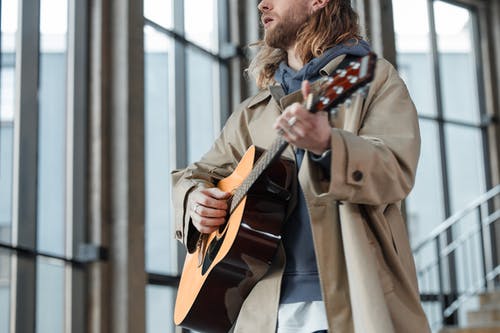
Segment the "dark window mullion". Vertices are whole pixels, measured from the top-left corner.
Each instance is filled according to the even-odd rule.
[[[188,150],[187,143],[188,138],[187,127],[187,112],[186,91],[187,87],[186,80],[186,52],[185,45],[174,39],[173,47],[174,51],[173,60],[173,66],[172,66],[174,82],[170,82],[171,91],[170,92],[173,99],[174,108],[169,112],[175,112],[174,116],[176,133],[175,134],[175,147],[169,147],[175,149],[175,168],[181,168],[187,166],[187,154]],[[173,8],[174,30],[184,37],[184,0],[173,0]],[[177,247],[177,263],[178,271],[181,271],[184,261],[185,252],[180,243]]]
[[[72,258],[77,257],[80,245],[86,242],[85,236],[86,214],[86,174],[87,156],[86,152],[87,96],[87,73],[86,69],[87,59],[87,20],[88,0],[68,0],[68,9],[67,96],[67,119],[66,132],[68,144],[66,154],[66,187],[67,191],[66,214],[67,227],[66,232],[66,256]],[[66,302],[65,311],[65,330],[69,332],[80,333],[86,332],[86,312],[85,304],[80,301],[85,298],[86,292],[85,288],[86,272],[75,268],[71,265],[66,265],[65,274],[65,298]]]
[[[226,121],[230,114],[230,104],[232,92],[229,86],[229,61],[218,61],[219,77],[220,78],[219,85],[219,104],[220,109],[219,114],[220,130]],[[230,39],[229,24],[228,5],[227,1],[219,1],[217,4],[217,11],[219,19],[217,20],[218,24],[218,42],[219,40],[218,48],[219,52],[230,45]]]
[[[437,34],[436,30],[434,6],[435,0],[428,0],[428,10],[429,26],[431,42],[431,57],[433,66],[436,109],[437,118],[444,119],[444,110],[441,83],[442,85],[441,71],[438,48]],[[440,156],[443,197],[445,219],[451,216],[451,202],[449,190],[448,168],[447,157],[447,151],[445,139],[445,122],[437,122]],[[448,278],[445,284],[444,288],[449,288],[449,291],[455,291],[457,288],[457,279],[455,273],[455,257],[451,253],[446,264],[448,274],[443,273]],[[450,325],[456,324],[456,318],[453,316],[445,319],[443,316],[443,325]],[[446,245],[452,241],[453,237],[451,230],[446,233]],[[449,304],[443,304],[442,311]],[[446,290],[441,291],[445,292]]]
[[[429,26],[431,42],[431,57],[433,66],[434,78],[435,96],[437,119],[444,119],[444,111],[441,84],[442,81],[441,76],[441,71],[439,58],[437,36],[435,24],[434,4],[435,0],[428,0],[428,8]],[[449,182],[447,174],[447,169],[446,152],[444,122],[438,122],[438,134],[441,157],[441,164],[442,182],[444,198],[444,206],[445,218],[448,218],[451,214],[449,191]]]
[[[34,1],[20,0],[19,4],[18,29],[16,37],[17,44],[16,51],[16,80],[13,179],[13,228],[12,241],[13,245],[36,249],[37,235],[37,187],[38,163],[37,159],[38,151],[38,106],[39,44],[40,4],[38,0]],[[36,259],[20,256],[13,256],[11,274],[12,289],[11,294],[11,326],[15,332],[35,332],[36,314]]]
[[[493,186],[491,174],[491,167],[489,155],[490,147],[489,149],[488,129],[493,123],[492,119],[488,118],[486,103],[485,88],[485,81],[483,73],[483,56],[481,46],[481,35],[477,8],[471,8],[470,11],[472,15],[472,36],[474,45],[473,50],[475,50],[474,57],[476,66],[475,70],[478,84],[478,98],[480,118],[486,120],[481,130],[482,146],[484,159],[485,173],[485,178],[486,189],[490,189]]]
[[[475,8],[472,12],[473,13],[472,20],[473,24],[472,33],[474,41],[474,50],[476,50],[476,69],[478,85],[478,93],[480,116],[481,119],[487,119],[487,124],[481,130],[481,136],[485,170],[485,182],[487,190],[494,187],[492,176],[490,153],[489,130],[495,123],[492,118],[488,115],[487,108],[488,108],[486,100],[487,96],[486,89],[485,71],[491,64],[485,59],[483,51],[488,52],[481,47],[481,34],[487,36],[487,31],[481,31],[482,26],[480,24],[480,16],[488,21],[484,14],[484,9]],[[496,235],[498,229],[494,223],[489,227],[490,237],[489,241],[490,245],[489,252],[491,256],[486,264],[489,271],[498,265],[497,246],[498,243]],[[488,289],[492,290],[494,287],[495,280],[487,282]],[[495,209],[491,203],[487,207],[488,213],[492,213]],[[486,67],[483,63],[487,63]]]
[[[484,116],[480,123],[475,123],[467,121],[463,121],[443,118],[438,116],[434,116],[422,114],[417,115],[421,119],[433,121],[437,123],[442,123],[445,125],[449,124],[450,125],[455,125],[467,128],[480,129],[486,129],[494,123],[493,119],[485,117]]]
[[[150,272],[147,272],[147,274],[148,284],[169,287],[177,289],[179,283],[180,277],[180,276],[169,275]]]

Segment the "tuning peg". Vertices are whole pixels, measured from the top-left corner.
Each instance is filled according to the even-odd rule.
[[[350,108],[351,104],[352,106],[352,102],[351,98],[348,98],[348,100],[347,98],[343,104],[345,107],[346,108]]]
[[[320,100],[323,104],[324,105],[329,105],[331,101],[330,98],[325,96],[325,97],[320,98]]]
[[[351,75],[347,77],[348,81],[352,84],[356,83],[358,81],[358,77],[353,75]]]
[[[339,95],[344,91],[344,87],[340,86],[337,86],[333,87],[334,90],[337,95]]]
[[[338,106],[331,109],[330,110],[328,114],[329,121],[330,123],[336,118],[339,111],[339,107]]]
[[[347,75],[347,70],[343,69],[338,69],[334,72],[338,75],[337,76],[341,77],[345,77],[346,73]]]
[[[354,61],[350,63],[350,66],[354,69],[358,69],[360,67],[360,63],[355,61]]]

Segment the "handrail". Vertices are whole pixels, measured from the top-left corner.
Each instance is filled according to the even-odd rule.
[[[453,314],[460,306],[473,296],[477,295],[481,291],[484,286],[482,281],[478,281],[475,285],[468,289],[457,299],[446,308],[443,312],[445,316],[449,316]],[[496,277],[500,275],[500,265],[495,267],[492,271],[488,273],[486,277],[485,277],[487,281],[493,281]]]
[[[496,195],[500,193],[500,185],[497,185],[491,189],[487,192],[481,195],[470,203],[467,207],[451,216],[432,230],[430,234],[422,241],[413,248],[412,250],[414,253],[419,251],[425,246],[432,241],[446,230],[452,226],[478,207],[489,200]]]
[[[468,299],[482,290],[492,290],[494,279],[500,276],[500,265],[492,258],[492,224],[500,222],[500,211],[497,204],[489,205],[500,195],[500,185],[497,185],[468,204],[465,208],[454,214],[436,227],[432,231],[426,238],[412,249],[415,257],[423,253],[423,248],[434,251],[435,257],[429,257],[425,251],[425,261],[417,271],[419,282],[425,283],[428,287],[423,287],[432,298],[427,301],[440,303],[441,310],[439,317],[434,323],[429,316],[429,321],[434,329],[447,325],[454,325],[458,323],[457,310]],[[466,265],[472,257],[482,269],[477,274],[463,275],[455,261],[460,258],[465,261],[461,265]],[[460,222],[469,217],[474,217],[475,222],[468,224],[466,229],[461,231],[459,235],[454,235],[453,239],[443,239],[441,236],[454,228]],[[479,239],[479,244],[475,245],[474,239]],[[475,213],[475,217],[470,214]],[[432,317],[432,313],[427,314]]]

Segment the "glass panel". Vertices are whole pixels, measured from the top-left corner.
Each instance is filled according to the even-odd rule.
[[[148,285],[146,288],[146,333],[174,332],[175,330],[173,321],[173,317],[175,296],[175,289],[167,287]]]
[[[444,113],[445,118],[449,119],[475,122],[479,121],[479,101],[478,97],[475,48],[473,37],[473,26],[472,15],[467,9],[449,4],[441,1],[435,1],[434,5],[436,28],[441,75],[441,84]]]
[[[39,150],[38,191],[38,245],[40,250],[64,254],[65,234],[65,199],[66,119],[67,31],[67,19],[68,13],[67,0],[42,0],[40,5],[41,10],[40,35],[40,75],[39,98]]]
[[[10,302],[10,255],[8,252],[0,250],[0,333],[8,333],[9,331]]]
[[[217,1],[213,0],[184,0],[184,7],[185,13],[184,17],[185,33],[187,39],[205,48],[214,52],[218,50],[218,31],[216,23],[217,13]]]
[[[423,115],[436,115],[433,72],[429,30],[427,0],[393,0],[394,26],[395,27],[398,70],[406,83],[419,113]]]
[[[10,242],[10,233],[12,214],[12,181],[13,149],[14,115],[15,85],[15,39],[17,28],[17,22],[18,0],[0,1],[1,26],[0,31],[0,48],[1,52],[0,57],[1,62],[0,65],[0,241],[6,242]]]
[[[172,29],[173,25],[172,14],[172,9],[173,7],[172,0],[144,0],[144,16],[148,19],[168,29]]]
[[[41,332],[60,333],[64,332],[64,292],[65,288],[64,281],[64,264],[60,261],[49,259],[40,258],[37,260],[36,313],[36,332]]]
[[[422,120],[421,118],[420,122],[421,140],[422,138],[420,158],[416,178],[415,185],[406,202],[406,207],[408,222],[409,234],[412,245],[418,244],[435,227],[445,219],[444,209],[440,155],[438,143],[439,141],[437,124],[432,121]]]
[[[171,136],[174,132],[169,119],[169,66],[171,45],[170,39],[149,27],[145,27],[145,139],[146,145],[145,149],[146,187],[146,267],[147,271],[169,274],[177,274],[176,242],[173,236],[173,227],[171,227],[170,190],[170,175],[168,170],[172,169],[170,157],[172,153],[170,147],[174,144]]]
[[[8,122],[0,122],[0,129],[0,242],[10,242],[12,214],[12,181],[13,147],[13,134],[14,130],[12,121]]]
[[[455,125],[446,125],[445,132],[447,147],[448,174],[450,186],[450,199],[452,214],[462,209],[473,200],[486,191],[484,169],[484,165],[483,146],[480,129],[462,127]]]
[[[452,214],[461,210],[485,191],[484,159],[482,147],[481,129],[463,127],[455,125],[445,125],[445,136],[447,147],[448,172],[450,192],[450,205]],[[482,266],[481,244],[479,240],[479,221],[477,211],[474,210],[459,221],[452,229],[452,237],[461,243],[460,247],[455,253],[455,260],[458,292],[465,292],[471,288],[479,285],[483,273]],[[461,310],[459,317],[462,325],[466,317],[465,314],[467,310],[473,310],[471,306],[466,304]]]
[[[214,124],[214,117],[219,115],[214,114],[214,97],[218,92],[209,87],[217,87],[219,83],[214,83],[214,63],[212,59],[191,48],[187,48],[187,113],[188,131],[188,164],[200,159],[203,154],[208,151],[215,137]]]
[[[421,135],[421,150],[419,163],[414,187],[406,201],[407,223],[411,245],[414,247],[422,241],[440,223],[444,220],[444,211],[442,181],[440,153],[439,150],[438,128],[436,122],[421,119],[419,123]],[[426,269],[423,274],[417,276],[421,293],[436,293],[438,289],[438,276],[435,269]],[[432,242],[421,249],[415,257],[415,263],[418,271],[428,268],[431,263],[436,259],[435,243]],[[426,306],[425,309],[431,323],[438,317],[433,317],[434,305],[425,302]]]

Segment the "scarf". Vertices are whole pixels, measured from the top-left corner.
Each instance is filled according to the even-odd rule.
[[[296,71],[289,67],[286,61],[282,61],[275,73],[274,77],[277,82],[280,83],[285,93],[288,94],[300,89],[302,81],[307,80],[313,82],[321,77],[319,71],[333,59],[343,54],[357,56],[364,56],[370,52],[371,48],[367,42],[363,40],[353,42],[352,40],[335,46],[327,50],[319,57],[313,59],[306,64],[298,71]]]

